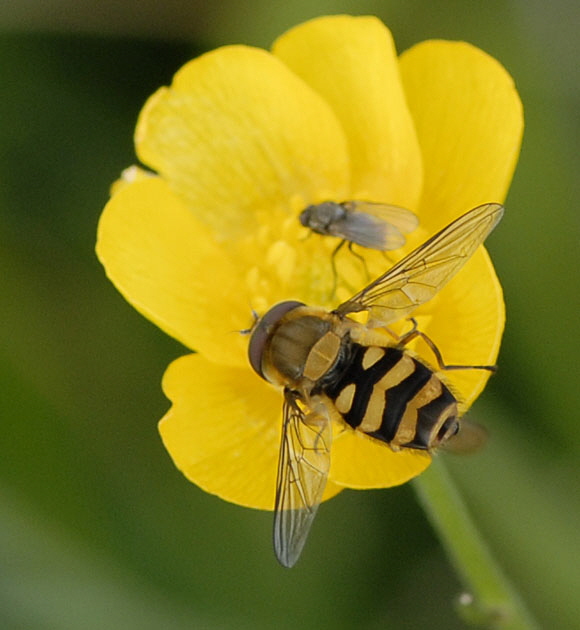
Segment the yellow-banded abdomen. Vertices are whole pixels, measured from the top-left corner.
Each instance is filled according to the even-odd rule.
[[[340,374],[329,382],[322,379],[319,392],[327,396],[348,425],[389,444],[395,451],[402,447],[421,449],[435,448],[457,432],[459,427],[457,401],[449,389],[431,369],[399,347],[364,346],[351,341],[349,350],[336,372]]]

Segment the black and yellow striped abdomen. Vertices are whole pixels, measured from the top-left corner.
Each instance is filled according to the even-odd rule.
[[[389,444],[395,450],[402,447],[425,449],[432,449],[458,431],[458,412],[456,398],[431,369],[401,348],[395,347],[363,346],[351,341],[333,377],[321,383],[321,391],[329,398],[348,425]]]

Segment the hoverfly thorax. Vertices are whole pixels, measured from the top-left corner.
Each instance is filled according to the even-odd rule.
[[[288,387],[302,391],[308,391],[335,366],[340,357],[341,347],[343,343],[341,335],[336,333],[336,325],[339,321],[339,317],[321,309],[314,309],[298,302],[290,301],[276,305],[259,320],[251,337],[249,347],[250,362],[255,371],[266,380],[276,385]]]

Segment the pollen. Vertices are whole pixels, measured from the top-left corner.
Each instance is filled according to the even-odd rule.
[[[285,284],[289,282],[293,276],[296,263],[296,249],[285,241],[279,240],[273,243],[269,248],[266,255],[266,263],[269,268],[273,270],[279,281]]]
[[[262,312],[268,308],[269,301],[265,296],[270,295],[270,284],[266,278],[263,275],[258,267],[255,266],[250,268],[246,274],[245,280],[248,288],[248,292],[251,297],[251,308],[258,312]]]

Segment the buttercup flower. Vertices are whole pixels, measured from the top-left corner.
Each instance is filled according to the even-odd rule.
[[[301,209],[326,200],[363,199],[402,206],[416,212],[421,226],[407,238],[406,248],[388,255],[395,261],[467,210],[488,201],[503,202],[517,161],[523,126],[521,104],[511,78],[497,61],[466,42],[425,41],[397,57],[389,30],[374,17],[331,16],[313,20],[284,33],[268,51],[245,46],[226,46],[201,56],[180,69],[169,88],[162,88],[148,100],[137,123],[136,144],[138,157],[151,173],[136,169],[117,184],[100,220],[97,251],[110,279],[135,308],[193,351],[170,364],[162,384],[173,405],[160,423],[161,436],[177,467],[196,485],[229,501],[256,508],[273,509],[281,424],[282,394],[253,373],[247,358],[248,336],[238,332],[253,326],[252,309],[260,314],[279,301],[295,300],[332,309],[391,265],[382,252],[357,249],[365,258],[365,266],[344,247],[338,255],[336,292],[330,258],[337,240],[309,233],[297,220]],[[461,272],[436,297],[413,313],[420,327],[435,342],[447,363],[467,365],[493,364],[497,358],[504,322],[502,291],[486,251],[481,247]],[[378,488],[404,483],[430,464],[430,454],[407,449],[397,452],[344,426],[335,431],[326,499],[346,488]],[[478,369],[444,373],[465,412],[482,390],[490,374]],[[420,339],[411,347],[431,365],[433,355]]]

